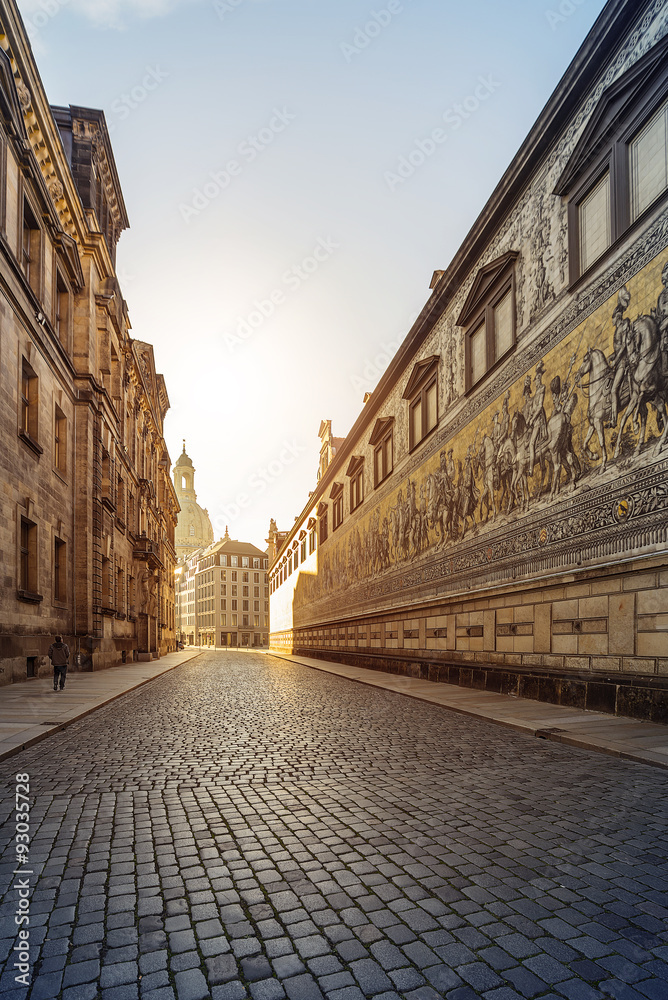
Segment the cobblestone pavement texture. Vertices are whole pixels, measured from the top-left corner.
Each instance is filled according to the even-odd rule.
[[[0,765],[3,822],[0,929],[0,995],[7,1000],[243,1000],[398,1000],[519,1000],[596,1000],[668,1000],[667,775],[646,766],[535,739],[431,705],[263,655],[209,653],[109,705]],[[29,772],[31,800],[31,988],[15,984],[14,775]]]

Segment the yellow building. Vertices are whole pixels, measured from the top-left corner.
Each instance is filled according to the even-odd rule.
[[[180,637],[185,644],[218,647],[268,647],[270,618],[269,614],[268,554],[252,544],[231,539],[226,530],[225,537],[207,547],[192,552],[177,568],[177,627]]]
[[[668,45],[664,4],[609,2],[448,268],[434,272],[428,301],[345,440],[322,452],[317,485],[271,564],[271,646],[377,669],[621,714],[668,721],[668,212]],[[324,422],[320,438],[332,436]]]

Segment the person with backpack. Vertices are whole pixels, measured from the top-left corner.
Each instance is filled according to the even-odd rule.
[[[60,691],[64,689],[70,653],[69,648],[63,641],[61,635],[57,635],[53,644],[49,647],[48,654],[54,670],[53,679],[53,683],[54,691],[58,690],[58,682],[60,686]]]

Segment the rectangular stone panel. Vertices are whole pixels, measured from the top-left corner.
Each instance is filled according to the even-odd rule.
[[[552,649],[552,605],[548,603],[535,606],[534,631],[534,652],[541,653],[550,653]]]
[[[608,625],[609,639],[608,653],[615,655],[632,655],[636,652],[635,647],[635,611],[636,595],[632,593],[624,593],[617,595],[611,595],[609,599],[609,621]]]

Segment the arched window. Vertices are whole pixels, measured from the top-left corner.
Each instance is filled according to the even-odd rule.
[[[194,536],[195,534],[195,528],[194,524],[190,524],[189,528],[189,532],[190,536]]]

